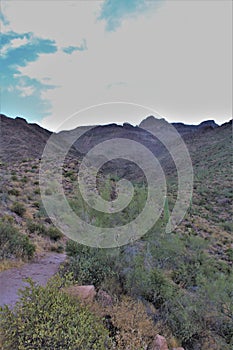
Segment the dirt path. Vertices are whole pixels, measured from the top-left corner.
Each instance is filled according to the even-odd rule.
[[[19,298],[17,294],[18,289],[22,288],[27,284],[21,280],[25,278],[29,277],[41,285],[45,285],[50,277],[55,274],[58,270],[60,264],[65,260],[66,256],[63,254],[51,253],[47,253],[46,255],[40,258],[36,262],[28,263],[19,268],[15,268],[1,272],[0,275],[0,306],[3,306],[5,304],[14,305],[18,298]]]

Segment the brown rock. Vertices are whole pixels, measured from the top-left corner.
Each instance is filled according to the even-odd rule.
[[[155,338],[152,344],[151,350],[169,350],[168,347],[166,339],[162,336],[158,334]]]
[[[64,290],[66,293],[83,301],[87,302],[91,302],[94,300],[96,293],[96,291],[94,285],[89,285],[79,286],[75,285],[77,286],[72,286],[68,287]]]

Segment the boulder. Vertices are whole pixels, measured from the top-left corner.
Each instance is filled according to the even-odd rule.
[[[169,350],[168,347],[166,339],[162,336],[158,334],[154,339],[152,345],[151,350]]]

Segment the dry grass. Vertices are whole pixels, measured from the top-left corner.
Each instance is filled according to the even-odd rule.
[[[0,263],[0,272],[13,268],[18,268],[20,267],[25,263],[21,260],[12,260],[4,259],[6,260],[1,260]]]
[[[146,307],[141,301],[133,299],[129,297],[123,297],[121,301],[116,302],[113,306],[104,307],[96,302],[92,303],[90,306],[91,311],[97,315],[103,317],[109,315],[111,319],[111,322],[116,332],[115,337],[117,344],[117,349],[122,350],[134,350],[145,349],[153,340],[157,333],[159,333],[159,329],[155,325],[152,319],[148,316]]]

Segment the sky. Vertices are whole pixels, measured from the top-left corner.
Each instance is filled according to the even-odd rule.
[[[163,117],[170,122],[183,122],[189,124],[197,124],[204,120],[212,119],[221,124],[232,118],[232,0],[205,0],[201,1],[187,0],[112,0],[40,1],[1,0],[1,57],[0,61],[1,73],[1,113],[13,117],[20,116],[31,122],[35,122],[50,130],[58,130],[64,121],[67,129],[80,125],[104,124],[110,122],[139,124],[142,119],[151,114]],[[67,122],[72,115],[76,115],[71,122]]]

